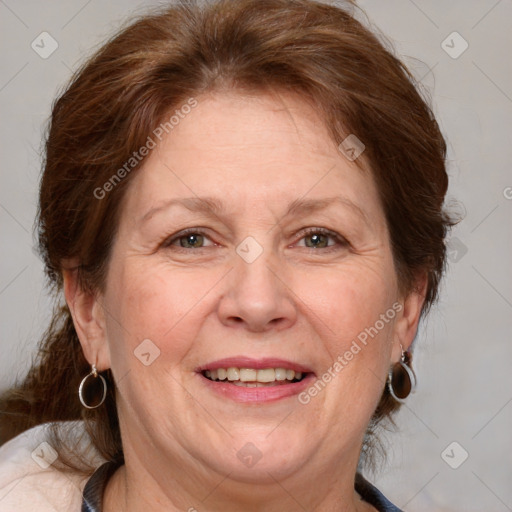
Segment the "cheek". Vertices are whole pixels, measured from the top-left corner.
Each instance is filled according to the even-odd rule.
[[[393,305],[397,299],[397,289],[395,276],[391,266],[382,264],[371,271],[365,266],[351,265],[335,273],[331,270],[329,279],[317,279],[322,283],[322,288],[301,287],[298,295],[306,298],[304,311],[321,341],[318,351],[323,351],[323,374],[317,376],[324,383],[317,386],[320,391],[311,390],[314,397],[313,407],[317,407],[319,416],[332,416],[329,421],[334,422],[341,429],[349,429],[349,425],[363,429],[379,400],[386,378],[392,345],[394,322],[396,315]],[[338,418],[344,418],[344,422],[338,424]],[[303,277],[312,283],[311,276]]]
[[[397,297],[397,288],[396,281],[392,267],[381,262],[381,265],[373,265],[371,269],[366,265],[347,265],[336,270],[330,269],[325,271],[326,276],[303,273],[295,281],[294,290],[299,298],[305,305],[304,312],[317,327],[317,331],[322,333],[329,343],[331,355],[338,354],[347,349],[347,345],[361,333],[372,326],[379,320],[380,316],[390,310]],[[387,322],[384,326],[378,325],[380,331],[389,331],[392,322]]]
[[[108,339],[112,356],[112,369],[121,365],[131,367],[135,365],[134,355],[138,354],[142,341],[167,364],[173,366],[180,361],[191,347],[209,307],[208,291],[212,289],[222,276],[220,272],[205,272],[185,270],[174,270],[164,265],[146,265],[139,263],[131,266],[128,264],[111,275],[111,287],[106,306],[112,313],[107,323]]]

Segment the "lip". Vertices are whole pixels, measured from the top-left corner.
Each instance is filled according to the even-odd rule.
[[[283,384],[269,387],[263,387],[247,388],[230,384],[225,381],[212,381],[203,376],[200,372],[198,376],[207,388],[211,392],[239,403],[264,403],[273,402],[298,395],[310,386],[315,380],[314,374],[310,373],[303,378],[300,382]]]
[[[196,371],[198,376],[207,388],[211,392],[239,403],[259,403],[272,402],[291,397],[299,394],[310,386],[315,381],[315,374],[310,368],[302,364],[278,358],[262,358],[256,359],[244,356],[237,356],[213,361],[197,368]],[[278,368],[288,369],[307,374],[300,382],[291,382],[274,386],[249,388],[234,385],[224,381],[212,381],[203,376],[202,372],[206,370],[216,370],[220,368],[228,368],[231,367],[257,369]]]
[[[227,368],[231,367],[256,369],[281,368],[293,370],[297,372],[308,373],[314,373],[311,369],[299,363],[277,358],[262,358],[258,359],[242,356],[237,356],[235,357],[225,358],[208,363],[197,368],[195,371],[199,373],[206,370],[216,370],[220,368]]]

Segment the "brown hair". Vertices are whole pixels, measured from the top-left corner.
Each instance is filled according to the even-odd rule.
[[[452,222],[442,208],[448,183],[445,167],[445,143],[432,113],[405,67],[373,34],[347,12],[339,8],[308,0],[222,0],[203,5],[187,2],[137,19],[102,47],[73,77],[70,84],[53,106],[40,191],[38,223],[40,246],[49,279],[62,302],[62,270],[65,262],[77,261],[81,286],[101,291],[123,197],[134,169],[99,200],[94,191],[103,186],[146,141],[171,110],[185,103],[191,96],[225,88],[256,92],[275,90],[294,92],[312,103],[321,114],[336,145],[353,133],[366,145],[364,157],[376,181],[387,220],[396,267],[402,289],[411,291],[418,271],[429,275],[423,314],[435,300],[445,263],[445,234]],[[95,447],[108,460],[123,460],[123,454],[115,401],[115,387],[110,370],[103,373],[110,385],[106,404],[94,410],[82,409],[76,392],[80,381],[89,371],[67,305],[58,304],[52,321],[40,344],[39,357],[24,380],[0,399],[0,433],[2,442],[33,426],[46,422],[83,419]],[[370,428],[399,408],[385,388]]]

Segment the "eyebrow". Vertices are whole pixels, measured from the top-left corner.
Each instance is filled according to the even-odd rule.
[[[224,210],[224,207],[221,202],[214,198],[210,197],[189,197],[187,198],[179,198],[168,200],[152,208],[141,217],[140,222],[143,223],[151,219],[154,215],[170,208],[173,206],[181,206],[193,212],[207,213],[212,214],[212,213],[216,216],[220,215]]]
[[[302,198],[294,201],[289,205],[286,216],[295,215],[303,215],[326,209],[333,204],[339,203],[344,206],[348,207],[350,209],[365,221],[366,224],[371,225],[369,217],[362,208],[348,198],[341,196],[333,196],[328,198],[316,199],[306,199]]]
[[[156,214],[175,206],[181,206],[193,212],[205,213],[216,216],[220,216],[224,213],[226,209],[222,202],[215,198],[211,197],[190,197],[186,198],[179,198],[168,200],[152,208],[141,217],[140,222],[143,223],[147,221]],[[312,213],[323,210],[334,204],[338,203],[347,207],[363,219],[366,224],[371,225],[369,218],[363,209],[348,198],[341,196],[334,196],[332,197],[317,199],[310,199],[300,198],[295,200],[290,203],[284,217],[295,215],[299,216]]]

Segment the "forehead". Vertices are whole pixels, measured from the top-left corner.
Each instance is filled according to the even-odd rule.
[[[379,202],[371,173],[345,158],[329,135],[327,128],[315,109],[300,97],[283,94],[264,94],[252,96],[231,92],[201,96],[197,98],[198,105],[175,124],[152,151],[138,171],[128,192],[128,199],[132,212],[175,197],[214,196],[234,205],[238,202],[245,207],[263,201],[267,204],[290,203],[300,198],[316,199],[340,194],[352,201],[366,204],[369,215],[376,214]]]

